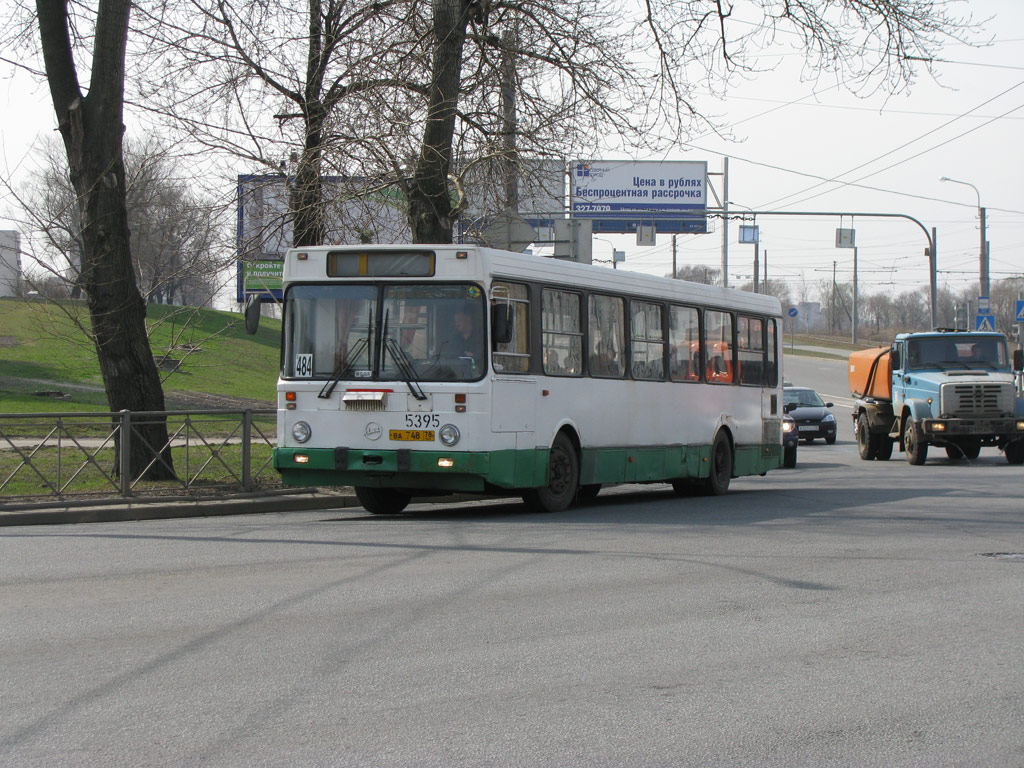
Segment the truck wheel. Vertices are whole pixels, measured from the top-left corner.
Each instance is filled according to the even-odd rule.
[[[877,441],[877,450],[875,458],[880,461],[886,461],[891,458],[895,441],[890,438],[886,435],[876,435]]]
[[[877,454],[877,439],[870,433],[868,418],[864,412],[858,416],[856,434],[859,455],[862,460],[871,460],[876,458]]]
[[[383,488],[361,487],[356,486],[354,490],[357,498],[362,506],[369,512],[373,514],[397,514],[403,511],[408,504],[411,497],[407,494],[393,489]]]
[[[971,460],[977,459],[980,454],[981,446],[980,440],[975,438],[968,438],[960,443],[960,447],[966,459]]]
[[[922,465],[926,462],[928,447],[927,443],[923,442],[920,427],[908,419],[904,432],[904,444],[907,460],[912,465]]]
[[[563,431],[556,435],[549,453],[549,462],[547,474],[548,480],[547,486],[524,492],[522,497],[525,503],[535,511],[550,512],[561,512],[568,508],[576,497],[579,477],[579,461],[573,444]]]
[[[1024,464],[1024,440],[1018,440],[1006,445],[1004,452],[1008,462],[1013,465],[1019,465]]]

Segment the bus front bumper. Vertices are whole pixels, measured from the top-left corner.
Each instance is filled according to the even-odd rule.
[[[509,488],[538,486],[544,483],[547,463],[547,451],[514,451],[472,452],[400,449],[394,450],[367,450],[343,448],[278,448],[273,449],[273,465],[281,474],[284,485],[307,486],[335,486],[340,485],[450,491],[483,492],[490,486]]]

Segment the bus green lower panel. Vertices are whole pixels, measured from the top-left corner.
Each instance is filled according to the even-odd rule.
[[[545,485],[549,451],[540,449],[520,451],[471,452],[317,449],[275,448],[273,460],[285,486],[363,486],[470,492],[484,492],[489,486],[512,490]],[[678,479],[703,479],[709,475],[710,445],[632,448],[584,449],[581,456],[580,481],[581,485],[638,482],[667,482]],[[735,447],[734,475],[758,475],[781,466],[782,448],[773,444]],[[450,460],[452,466],[441,466],[441,459]]]

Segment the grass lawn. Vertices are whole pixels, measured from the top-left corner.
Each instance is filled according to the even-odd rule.
[[[83,329],[90,326],[85,302],[68,300],[59,304],[40,300],[0,299],[0,412],[27,412],[107,409],[95,348]],[[279,359],[280,321],[263,317],[258,334],[249,337],[244,331],[242,315],[218,311],[149,304],[147,321],[154,357],[172,359],[161,372],[164,390],[172,402],[171,392],[194,392],[274,402]],[[37,397],[32,392],[61,389],[72,397],[66,400]],[[98,388],[95,392],[60,385],[79,385]]]

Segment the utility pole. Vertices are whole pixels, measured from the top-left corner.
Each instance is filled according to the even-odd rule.
[[[836,328],[835,310],[836,308],[836,277],[837,261],[834,260],[833,265],[833,286],[830,317],[830,335],[834,335]]]
[[[760,270],[759,259],[759,237],[755,237],[754,246],[753,282],[753,293],[759,293],[759,274]]]
[[[857,334],[858,332],[858,251],[856,245],[853,249],[853,292],[852,301],[853,305],[852,324],[852,343],[856,344],[858,340]]]
[[[721,263],[722,271],[722,287],[728,287],[728,224],[729,220],[728,211],[730,197],[729,196],[729,157],[723,157],[723,200],[722,253]]]
[[[677,279],[678,274],[677,267],[677,235],[673,233],[672,238],[672,275],[673,279]]]

